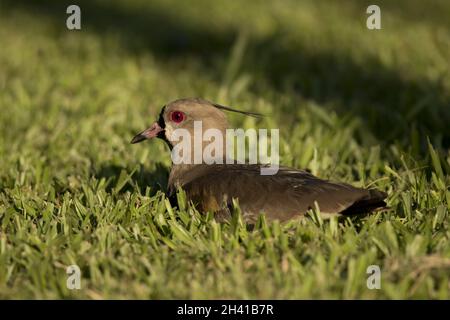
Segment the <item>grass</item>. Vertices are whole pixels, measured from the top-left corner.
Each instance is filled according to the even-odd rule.
[[[450,298],[450,216],[450,67],[450,26],[448,1],[378,1],[382,11],[382,30],[370,31],[365,28],[367,1],[336,2],[332,1],[193,1],[77,1],[82,10],[82,30],[70,32],[65,27],[65,1],[0,1],[0,9],[0,275],[0,298],[170,299],[175,298],[263,298],[286,299],[311,298],[353,299]],[[164,195],[171,159],[162,141],[132,146],[128,143],[134,134],[149,125],[165,102],[185,96],[198,96],[243,109],[262,112],[271,115],[259,121],[230,114],[234,126],[280,128],[281,164],[308,169],[320,177],[349,182],[357,186],[372,186],[388,192],[389,211],[361,218],[324,221],[317,215],[283,224],[261,220],[253,231],[248,231],[237,214],[230,223],[220,224],[186,204],[180,193],[179,208],[171,207]],[[81,290],[66,289],[66,266],[76,263],[82,270]],[[381,290],[369,290],[366,285],[368,265],[381,266]]]

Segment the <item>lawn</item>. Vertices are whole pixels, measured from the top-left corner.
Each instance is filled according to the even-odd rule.
[[[175,0],[77,1],[82,13],[82,30],[70,32],[66,27],[68,1],[0,1],[0,298],[171,299],[175,298],[296,299],[358,299],[450,299],[450,1],[376,1],[381,8],[382,30],[366,29],[366,9],[371,1],[179,1]],[[163,104],[178,98],[196,96],[244,110],[265,113],[267,117],[256,119],[229,114],[235,127],[280,128],[281,164],[309,170],[320,177],[343,181],[362,187],[376,187],[388,193],[389,210],[364,217],[324,220],[316,213],[300,220],[281,224],[262,218],[251,232],[241,221],[238,207],[232,221],[221,224],[186,203],[180,193],[178,207],[172,207],[165,196],[171,155],[161,140],[131,146],[132,136],[152,123]],[[66,287],[66,266],[77,264],[81,270],[81,290],[71,290]],[[379,265],[381,272],[381,289],[367,288],[368,266]]]

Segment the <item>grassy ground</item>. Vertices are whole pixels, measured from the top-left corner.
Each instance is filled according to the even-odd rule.
[[[82,10],[82,30],[70,32],[65,27],[67,1],[1,1],[0,13],[0,298],[390,298],[450,298],[450,188],[450,26],[448,1],[378,1],[382,11],[382,31],[369,31],[365,26],[367,1],[218,1],[77,1]],[[280,128],[281,164],[308,169],[319,176],[349,182],[357,186],[375,186],[388,192],[390,211],[358,219],[323,221],[316,216],[283,225],[262,220],[252,233],[238,219],[221,225],[180,202],[181,209],[171,208],[164,196],[171,159],[162,141],[130,146],[131,136],[151,123],[164,103],[185,96],[199,96],[238,108],[266,113],[271,116],[255,121],[232,115],[235,126]],[[66,266],[76,263],[82,270],[81,290],[66,289]],[[369,290],[366,286],[368,265],[381,266],[381,290]]]

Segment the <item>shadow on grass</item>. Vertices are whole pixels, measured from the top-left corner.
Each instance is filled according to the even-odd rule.
[[[149,196],[155,195],[158,191],[167,192],[167,185],[169,173],[169,169],[160,163],[158,161],[154,170],[150,171],[146,170],[142,165],[137,166],[134,172],[128,168],[117,165],[103,165],[98,169],[93,171],[94,178],[100,179],[105,178],[108,183],[106,190],[108,192],[112,192],[123,193],[128,191],[133,192],[137,186],[141,194],[145,194],[147,189],[150,188]]]
[[[363,65],[354,61],[351,57],[339,55],[333,52],[310,52],[299,43],[287,47],[279,42],[282,37],[282,30],[278,30],[270,37],[257,39],[249,38],[242,64],[242,71],[251,74],[258,79],[258,83],[265,83],[280,92],[291,92],[326,105],[330,102],[339,114],[350,114],[360,118],[369,132],[380,142],[390,143],[397,141],[407,146],[412,144],[412,136],[417,136],[421,147],[414,151],[427,153],[425,136],[430,136],[434,144],[446,148],[450,147],[450,131],[448,127],[450,120],[450,98],[441,81],[432,81],[424,79],[407,79],[397,72],[386,67],[375,58],[368,57]],[[116,3],[104,3],[97,1],[77,1],[82,9],[83,29],[100,34],[116,34],[126,50],[132,53],[150,52],[161,61],[168,61],[189,56],[195,57],[218,83],[223,79],[222,70],[216,66],[217,61],[227,61],[239,30],[215,30],[198,27],[150,3],[141,9],[120,6]],[[40,18],[50,19],[55,25],[60,26],[61,32],[65,32],[66,9],[70,2],[65,0],[56,2],[45,0],[37,2],[20,0],[6,2],[5,8],[19,8],[38,14]],[[282,113],[289,115],[293,110],[282,109]],[[258,94],[258,85],[251,88]]]

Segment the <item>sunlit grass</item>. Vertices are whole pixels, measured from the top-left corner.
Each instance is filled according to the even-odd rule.
[[[430,6],[417,2],[428,14],[422,20],[406,1],[382,2],[383,30],[371,32],[365,28],[365,1],[318,4],[314,1],[198,1],[196,5],[178,1],[82,1],[82,31],[70,32],[65,28],[65,2],[2,1],[0,9],[0,298],[426,298],[449,299],[450,249],[449,241],[450,179],[450,85],[449,76],[450,30],[447,17],[450,6],[446,1],[436,1]],[[170,162],[168,150],[160,140],[133,146],[128,143],[133,135],[150,124],[167,101],[186,96],[199,96],[246,110],[258,111],[269,115],[259,121],[230,114],[235,126],[280,128],[281,163],[307,169],[321,177],[344,181],[363,187],[372,186],[388,192],[389,211],[358,219],[322,220],[316,216],[283,224],[260,219],[252,232],[241,221],[238,210],[230,223],[220,224],[188,205],[180,193],[179,208],[172,207],[164,195]],[[81,290],[73,291],[66,289],[66,266],[76,263],[82,270]],[[379,265],[382,273],[382,288],[374,291],[366,287],[368,265]]]

